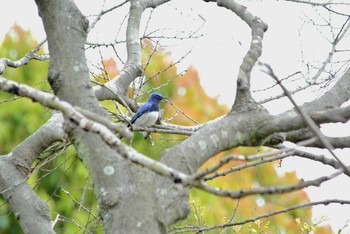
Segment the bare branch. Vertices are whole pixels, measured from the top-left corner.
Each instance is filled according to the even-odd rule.
[[[313,160],[332,167],[335,169],[340,169],[341,167],[338,161],[328,158],[323,155],[316,155],[312,153],[303,151],[298,149],[290,149],[292,150],[288,152],[293,156],[296,156],[308,159]],[[280,148],[281,146],[276,146],[276,148]],[[350,174],[346,174],[346,171],[345,174],[349,176],[350,176]],[[285,148],[287,147],[283,146],[282,147]]]
[[[173,134],[186,135],[192,135],[194,131],[190,129],[183,128],[182,126],[178,126],[174,128],[168,127],[166,127],[162,125],[156,125],[153,127],[143,127],[133,126],[131,130],[136,131],[150,132],[159,133]]]
[[[224,7],[232,11],[244,21],[248,24],[251,29],[252,37],[250,47],[247,53],[243,59],[243,61],[240,67],[237,82],[237,89],[235,101],[232,109],[236,109],[240,106],[246,106],[246,104],[250,102],[254,102],[251,96],[250,89],[250,77],[252,69],[260,56],[262,52],[262,42],[264,33],[268,27],[259,17],[255,16],[249,12],[245,6],[241,5],[236,2],[232,0],[228,1],[217,0],[217,5]]]
[[[298,3],[310,5],[317,7],[322,7],[327,10],[333,13],[343,16],[349,16],[350,18],[350,15],[348,14],[333,10],[330,6],[335,5],[350,5],[347,3],[333,3],[330,1],[322,3],[313,1],[297,0],[284,0],[286,1]]]
[[[196,187],[204,190],[210,193],[220,196],[225,197],[229,197],[235,199],[257,194],[263,195],[264,194],[280,194],[289,192],[305,188],[310,186],[314,186],[318,187],[323,183],[332,179],[344,173],[341,170],[327,176],[323,176],[313,180],[304,181],[302,180],[298,183],[293,185],[283,186],[274,186],[249,189],[244,189],[236,191],[226,190],[228,189],[222,189],[208,185],[203,182],[199,184],[196,184]]]
[[[107,128],[107,127],[97,122],[92,121],[86,117],[78,111],[70,104],[68,102],[62,101],[57,97],[48,93],[32,88],[26,85],[20,84],[16,82],[8,80],[0,76],[0,89],[20,96],[27,97],[47,107],[54,109],[59,110],[67,117],[72,121],[77,124],[82,128],[90,131],[97,132],[102,135],[104,135],[104,138],[108,139],[113,135]],[[125,125],[121,124],[116,124],[111,122],[107,125],[124,136],[129,138],[132,136],[131,132],[127,129]],[[91,117],[93,116],[94,120],[99,121],[105,124],[107,120],[103,120],[99,117],[92,114],[87,111],[82,111]]]
[[[296,142],[302,140],[307,139],[310,137],[314,137],[314,135],[312,131],[308,129],[306,130],[302,129],[298,131],[298,130],[286,133],[285,141]],[[329,137],[325,136],[324,138],[335,148],[340,149],[345,148],[349,148],[350,144],[350,136],[342,137]],[[321,141],[317,140],[307,146],[312,147],[321,148],[324,149],[325,147]]]
[[[189,232],[189,231],[198,233],[217,229],[222,229],[230,227],[243,225],[249,223],[255,222],[255,221],[274,216],[280,214],[299,209],[302,209],[310,207],[319,205],[323,205],[328,206],[326,205],[333,204],[350,205],[350,201],[346,200],[332,199],[328,199],[330,200],[327,200],[312,202],[302,204],[288,207],[288,208],[278,210],[268,213],[240,221],[236,222],[231,222],[219,225],[217,225],[210,227],[190,228],[186,228],[184,231],[178,230],[175,232],[171,232],[169,233],[174,233]]]
[[[48,205],[38,197],[31,187],[26,182],[31,171],[31,165],[45,149],[55,142],[64,140],[65,135],[63,129],[63,116],[59,113],[54,113],[52,117],[33,134],[26,139],[9,153],[6,157],[0,157],[0,191],[9,203],[13,212],[18,219],[25,233],[54,233],[52,228]]]
[[[106,14],[122,6],[128,2],[129,2],[129,0],[125,0],[125,1],[108,9],[104,10],[101,10],[99,14],[96,15],[94,20],[90,23],[88,30],[87,30],[88,32],[92,30],[100,19]]]
[[[315,138],[309,139],[305,141],[298,142],[294,148],[281,147],[277,150],[270,151],[265,153],[254,154],[245,156],[239,155],[228,156],[224,158],[218,163],[209,169],[205,169],[192,175],[194,177],[198,175],[202,175],[199,178],[205,177],[204,178],[205,181],[214,179],[215,178],[228,175],[230,173],[244,169],[250,167],[273,161],[282,159],[287,157],[293,155],[293,150],[300,146],[304,146],[308,145],[316,140]],[[243,161],[248,161],[255,160],[250,162],[230,168],[226,170],[218,172],[217,170],[215,173],[215,170],[220,168],[223,165],[230,160]],[[213,174],[211,175],[208,174],[213,172]]]
[[[323,84],[330,81],[335,76],[331,75],[330,75],[328,79],[326,79],[323,81],[319,81],[320,76],[324,73],[327,72],[326,69],[331,63],[334,56],[338,52],[337,49],[338,45],[346,35],[350,28],[350,22],[349,24],[350,17],[346,19],[336,35],[334,35],[333,41],[329,42],[331,43],[331,48],[328,54],[328,55],[317,70],[315,74],[310,78],[306,78],[310,80],[310,81],[305,84],[298,87],[293,90],[289,91],[292,94],[294,94],[307,89],[308,88]],[[258,102],[259,103],[261,104],[269,102],[286,96],[284,92],[280,94],[272,97],[267,98]],[[274,85],[269,88],[276,86]]]
[[[2,194],[9,204],[16,217],[19,221],[24,232],[25,233],[36,233],[40,234],[51,233],[55,233],[52,228],[48,205],[38,197],[31,187],[26,183],[27,177],[20,173],[17,169],[13,162],[5,157],[1,157],[0,162],[0,172],[1,192]],[[14,153],[11,157],[17,157],[20,155],[14,155]]]
[[[350,174],[349,170],[346,166],[338,157],[333,151],[333,147],[328,140],[327,140],[318,127],[308,114],[307,116],[305,111],[297,105],[290,93],[280,81],[279,79],[274,73],[272,69],[269,65],[265,64],[264,65],[268,70],[265,72],[268,74],[278,83],[294,106],[303,119],[310,128],[315,134],[330,153],[340,164],[343,170],[348,174]]]
[[[45,40],[41,42],[32,50],[27,53],[20,59],[16,61],[13,61],[9,59],[5,58],[1,58],[0,61],[0,76],[4,72],[7,66],[15,68],[22,66],[26,64],[31,60],[33,59],[38,60],[48,60],[50,56],[46,55],[38,55],[35,53],[39,51],[41,46],[46,42],[46,38]]]
[[[350,118],[350,106],[345,107],[335,108],[334,108],[327,110],[317,112],[313,112],[310,116],[317,124],[330,123],[337,123],[341,122],[342,123],[346,123]]]
[[[141,65],[141,55],[140,32],[139,33],[140,27],[141,17],[144,10],[149,7],[155,7],[168,1],[163,0],[161,1],[151,0],[147,0],[141,1],[131,0],[126,36],[127,52],[127,61],[124,66],[118,77],[106,83],[104,87],[108,86],[107,87],[112,90],[119,94],[125,101],[127,98],[127,90],[132,81],[142,74],[143,69]],[[94,86],[95,94],[99,100],[111,99],[115,99],[114,94],[100,86]]]

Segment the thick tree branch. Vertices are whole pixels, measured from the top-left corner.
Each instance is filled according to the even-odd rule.
[[[152,209],[153,203],[151,195],[152,187],[149,182],[152,175],[149,171],[136,165],[125,159],[102,140],[108,140],[99,136],[108,136],[114,142],[120,142],[113,133],[98,135],[93,132],[87,132],[74,124],[66,118],[67,127],[70,138],[89,173],[89,177],[92,178],[100,209],[100,214],[104,222],[104,229],[106,233],[112,233],[122,228],[125,233],[164,233],[164,226],[158,223]],[[62,100],[66,100],[73,105],[87,110],[108,119],[107,114],[99,104],[90,83],[84,48],[88,26],[87,20],[77,8],[73,1],[67,0],[56,1],[42,0],[37,0],[38,9],[43,21],[48,40],[50,55],[49,80],[56,95]],[[143,213],[139,210],[147,210],[147,218]],[[89,127],[85,124],[84,128]]]
[[[136,78],[142,74],[143,70],[141,62],[141,55],[140,32],[139,33],[140,27],[141,17],[144,10],[149,7],[153,7],[154,8],[170,0],[131,0],[126,36],[127,56],[127,60],[122,70],[118,76],[114,79],[108,82],[103,86],[95,86],[94,88],[96,97],[100,100],[110,99],[114,99],[119,100],[115,96],[114,92],[116,93],[124,99],[124,101],[128,101],[127,98],[127,91],[129,86]],[[133,104],[129,102],[128,104]],[[107,88],[106,90],[105,85]],[[109,91],[112,90],[113,92]]]
[[[267,29],[267,25],[261,21],[261,19],[251,14],[244,6],[240,5],[234,1],[225,1],[217,0],[217,4],[226,8],[232,11],[236,14],[251,27],[252,33],[252,38],[250,48],[245,56],[239,72],[237,83],[237,90],[235,103],[229,116],[207,125],[201,128],[189,138],[180,144],[169,149],[161,156],[161,161],[174,168],[187,174],[191,174],[195,172],[201,164],[217,153],[234,146],[241,145],[252,145],[257,144],[256,139],[249,138],[247,132],[254,131],[254,120],[245,115],[245,111],[251,111],[250,116],[255,112],[263,118],[267,113],[263,108],[255,103],[251,96],[250,89],[250,74],[253,67],[261,54],[263,34]],[[188,190],[180,186],[171,184],[168,179],[160,178],[156,183],[157,190],[155,196],[159,198],[158,203],[160,207],[159,214],[159,219],[168,224],[174,223],[178,219],[185,217],[188,211],[187,202]],[[173,209],[172,216],[169,216],[169,209]],[[235,118],[231,117],[235,114]]]
[[[41,234],[50,233],[54,233],[49,212],[49,208],[47,204],[39,198],[30,186],[26,182],[30,173],[32,163],[48,146],[57,141],[62,141],[64,137],[63,124],[62,126],[63,120],[61,113],[54,113],[52,117],[33,134],[26,139],[5,157],[0,157],[0,190],[4,197],[8,202],[13,212],[18,219],[25,234],[26,233],[36,233]]]
[[[250,80],[251,72],[254,66],[258,59],[261,55],[262,51],[262,43],[264,32],[267,30],[268,26],[258,17],[249,12],[245,6],[239,4],[233,0],[228,1],[218,0],[214,1],[212,2],[217,2],[217,5],[228,9],[235,13],[238,16],[245,22],[246,22],[251,29],[252,37],[250,47],[241,64],[237,81],[237,88],[235,101],[232,109],[242,108],[246,108],[248,103],[252,102],[255,103],[251,95],[250,88]],[[203,0],[208,1],[210,0]]]
[[[18,171],[16,167],[10,159],[3,157],[0,161],[0,179],[2,194],[9,204],[12,210],[19,221],[24,232],[25,233],[37,233],[39,234],[54,233],[51,223],[51,218],[49,214],[49,208],[47,204],[39,198],[30,186],[26,183],[27,177],[22,174]],[[17,155],[13,155],[12,157],[17,157]]]
[[[52,117],[34,133],[29,137],[24,140],[21,144],[14,148],[10,154],[17,155],[11,159],[18,169],[23,175],[28,176],[31,171],[31,167],[33,163],[41,153],[56,141],[63,141],[66,137],[64,131],[63,121],[63,117],[61,113],[54,111]]]
[[[304,129],[296,130],[285,133],[281,133],[278,135],[283,136],[284,141],[296,142],[312,138],[315,136],[311,130],[307,128]],[[349,148],[350,146],[350,138],[349,136],[345,137],[329,137],[325,136],[326,139],[331,143],[333,147],[338,149],[343,148]],[[308,145],[308,147],[326,148],[325,147],[319,140],[318,140],[316,140]]]
[[[322,111],[311,113],[310,116],[317,124],[330,123],[346,123],[350,118],[350,106],[346,106],[348,107],[344,107],[334,108]]]
[[[317,99],[311,102],[303,104],[299,108],[303,109],[306,113],[312,116],[314,112],[319,112],[322,117],[321,111],[326,111],[331,109],[340,107],[343,103],[350,99],[350,69],[345,72],[345,73],[335,84],[332,88]],[[282,113],[276,116],[272,116],[267,122],[263,124],[264,126],[260,127],[261,134],[271,134],[277,132],[288,132],[293,130],[297,130],[301,128],[307,127],[302,118],[296,111],[295,109]],[[346,114],[347,110],[343,112]],[[322,119],[320,116],[320,121]]]
[[[288,90],[282,83],[276,75],[275,75],[270,66],[265,64],[265,66],[268,70],[268,74],[276,81],[285,93],[294,106],[297,112],[299,113],[303,120],[314,134],[316,135],[319,140],[325,147],[329,152],[340,164],[344,172],[345,172],[350,175],[350,172],[346,165],[343,163],[333,151],[334,148],[331,144],[325,137],[319,128],[316,124],[306,112],[301,108],[300,108],[291,95]]]

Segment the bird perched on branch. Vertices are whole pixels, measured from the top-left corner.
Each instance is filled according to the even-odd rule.
[[[142,127],[149,127],[153,125],[157,122],[158,119],[160,114],[159,112],[159,108],[160,102],[165,98],[159,94],[155,92],[151,94],[147,102],[142,105],[138,110],[135,115],[131,118],[130,123]]]

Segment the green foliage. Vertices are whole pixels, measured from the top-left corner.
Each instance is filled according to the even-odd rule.
[[[315,229],[316,229],[314,225],[310,224],[306,223],[308,222],[303,222],[299,219],[301,218],[296,218],[295,220],[299,227],[302,233],[309,233],[315,231]]]

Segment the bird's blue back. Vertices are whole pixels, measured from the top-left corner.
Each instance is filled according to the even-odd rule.
[[[148,101],[141,106],[133,117],[132,117],[130,121],[133,125],[137,119],[141,116],[147,113],[154,112],[159,112],[159,105],[163,98],[160,94],[156,93],[152,93]],[[152,126],[154,124],[153,122]]]

